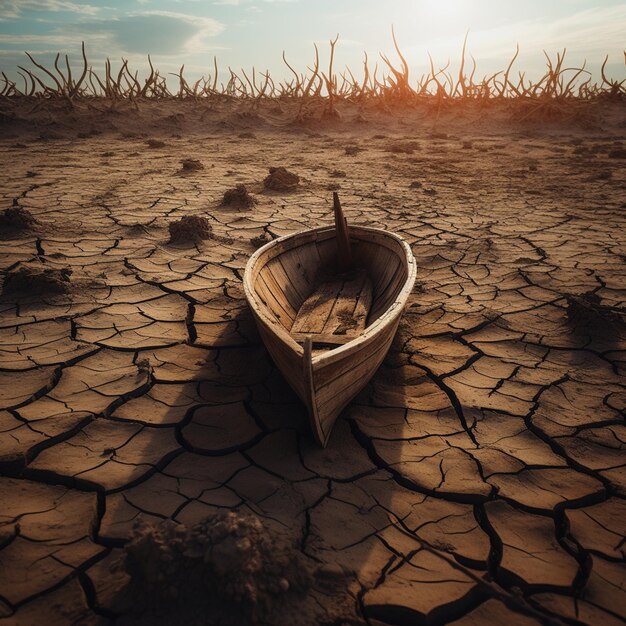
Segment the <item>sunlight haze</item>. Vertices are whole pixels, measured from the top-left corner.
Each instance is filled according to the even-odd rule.
[[[506,2],[491,0],[315,0],[216,0],[212,2],[151,0],[91,2],[52,0],[1,0],[0,7],[0,66],[11,76],[18,64],[28,63],[23,51],[28,51],[47,65],[57,52],[70,54],[74,64],[79,62],[80,43],[85,40],[90,63],[98,70],[107,56],[116,64],[122,58],[129,59],[131,68],[146,70],[148,53],[161,72],[172,72],[184,65],[190,77],[211,73],[215,55],[223,74],[228,66],[236,69],[253,67],[280,79],[290,73],[280,58],[283,51],[296,70],[304,73],[314,59],[314,43],[319,46],[322,66],[327,63],[328,41],[339,34],[335,69],[340,72],[347,66],[358,76],[365,51],[372,63],[381,62],[379,52],[396,59],[390,29],[394,25],[398,43],[409,64],[414,79],[429,68],[428,52],[438,67],[458,64],[464,36],[468,34],[468,52],[476,58],[478,77],[503,69],[515,52],[517,43],[521,50],[515,66],[529,77],[540,77],[545,67],[544,49],[552,57],[566,47],[568,63],[579,68],[586,61],[594,80],[599,80],[599,67],[608,53],[608,74],[619,79],[624,77],[623,44],[626,31],[626,3],[613,0],[594,2],[585,0]]]

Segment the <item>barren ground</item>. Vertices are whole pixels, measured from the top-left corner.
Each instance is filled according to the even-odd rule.
[[[230,109],[208,110],[166,104],[112,114],[46,115],[46,111],[0,126],[1,210],[15,205],[30,211],[39,223],[30,230],[10,231],[0,225],[0,259],[4,282],[23,265],[72,270],[66,295],[5,290],[0,309],[0,624],[104,624],[130,609],[120,598],[128,577],[113,565],[138,516],[154,522],[168,517],[189,526],[226,507],[256,514],[270,533],[286,533],[298,552],[337,583],[311,589],[296,623],[453,624],[622,623],[626,616],[624,545],[626,510],[624,354],[626,134],[622,108],[599,109],[594,122],[582,126],[512,124],[489,113],[368,113],[363,120],[290,125]],[[311,444],[303,410],[269,359],[250,320],[240,283],[246,260],[261,240],[331,222],[331,190],[338,189],[349,221],[399,231],[412,246],[418,265],[418,281],[394,344],[381,370],[337,422],[327,450]],[[188,214],[207,217],[213,237],[198,243],[168,244],[168,223]],[[298,190],[286,193],[262,189],[269,166],[284,166],[302,177]],[[259,203],[240,210],[221,205],[222,194],[242,182]],[[205,169],[181,169],[183,159],[198,159]],[[270,623],[285,623],[279,607]]]

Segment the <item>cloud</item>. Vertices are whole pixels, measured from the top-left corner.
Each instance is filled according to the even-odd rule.
[[[40,45],[63,46],[75,43],[77,40],[80,44],[80,38],[77,36],[55,35],[37,35],[23,34],[19,35],[7,34],[0,34],[0,45],[14,45],[19,46]]]
[[[76,3],[68,0],[0,0],[0,21],[4,21],[19,18],[24,10],[28,10],[42,12],[68,12],[91,16],[96,15],[100,9],[94,5]]]
[[[156,10],[131,14],[122,18],[84,22],[71,26],[68,30],[89,42],[91,37],[108,38],[111,46],[125,53],[143,54],[176,55],[186,53],[197,53],[209,48],[208,41],[223,31],[224,25],[211,18],[194,16],[186,14]]]

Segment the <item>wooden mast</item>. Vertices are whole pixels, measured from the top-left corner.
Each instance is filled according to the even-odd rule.
[[[337,192],[333,192],[333,199],[338,258],[339,271],[342,273],[352,269],[352,255],[350,242],[348,225],[343,213]]]

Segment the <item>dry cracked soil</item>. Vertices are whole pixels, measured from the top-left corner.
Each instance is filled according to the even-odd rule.
[[[22,208],[37,221],[0,226],[0,258],[4,290],[0,303],[0,624],[61,624],[156,623],[158,616],[128,601],[129,574],[119,564],[136,523],[157,525],[168,518],[189,529],[225,510],[237,510],[270,537],[282,536],[299,558],[327,579],[307,589],[298,616],[282,611],[279,597],[265,623],[338,624],[622,624],[626,616],[626,491],[624,406],[625,188],[623,106],[602,110],[586,126],[497,122],[488,112],[374,113],[364,119],[289,124],[228,108],[196,111],[193,105],[165,103],[134,111],[33,114],[1,125],[1,209]],[[417,282],[392,350],[371,382],[340,417],[326,450],[311,443],[304,410],[271,362],[257,334],[243,296],[241,279],[246,260],[257,246],[277,236],[332,222],[331,192],[338,189],[349,221],[399,232],[411,246],[418,265]],[[168,225],[188,215],[207,218],[209,237],[169,244]],[[285,167],[300,177],[297,186],[281,191],[263,187],[270,167]],[[224,192],[243,183],[257,203],[224,205]],[[216,623],[207,610],[170,619],[169,623]]]

